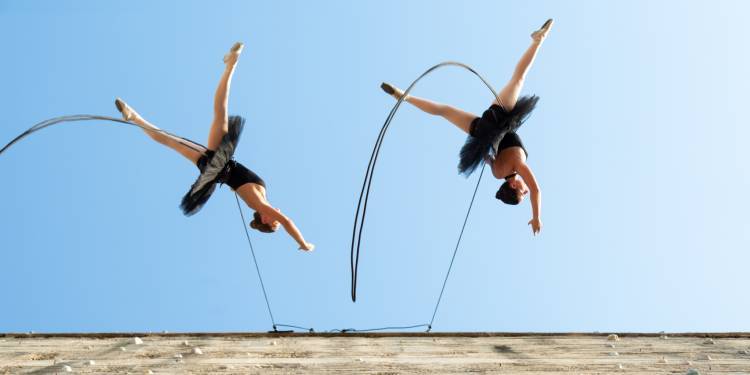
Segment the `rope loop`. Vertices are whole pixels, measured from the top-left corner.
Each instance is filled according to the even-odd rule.
[[[472,73],[484,83],[495,99],[499,99],[497,93],[484,77],[467,65],[459,62],[447,61],[435,65],[424,72],[408,86],[389,113],[377,137],[373,147],[364,178],[355,214],[350,251],[351,283],[351,300],[356,303],[356,297],[359,259],[363,232],[369,198],[371,186],[375,168],[384,137],[397,111],[404,100],[420,80],[437,69],[447,66],[456,66],[467,70]],[[454,251],[440,294],[436,303],[432,318],[427,331],[431,330],[438,308],[462,238],[483,174],[486,164],[483,163],[482,170],[477,181]]]

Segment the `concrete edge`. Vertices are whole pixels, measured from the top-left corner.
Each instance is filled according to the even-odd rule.
[[[397,337],[432,337],[436,338],[445,337],[465,337],[469,338],[480,337],[578,337],[590,336],[606,338],[608,334],[614,333],[621,337],[659,337],[663,335],[670,337],[715,338],[737,338],[750,339],[750,332],[674,332],[652,333],[626,332],[524,332],[348,332],[344,333],[318,332],[272,332],[177,332],[171,333],[130,332],[54,333],[0,333],[0,338],[75,338],[98,339],[139,337],[144,338],[178,338],[187,336],[194,337],[247,338],[310,337],[357,337],[374,338]]]

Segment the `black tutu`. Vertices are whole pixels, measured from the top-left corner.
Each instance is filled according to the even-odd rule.
[[[471,123],[470,133],[460,151],[459,172],[467,176],[474,172],[483,160],[484,156],[490,154],[508,132],[515,132],[523,123],[535,107],[539,99],[539,96],[522,96],[511,111],[506,111],[495,103],[480,116]]]
[[[197,179],[189,191],[183,198],[180,206],[186,216],[190,216],[198,212],[208,200],[215,189],[217,183],[222,182],[225,177],[228,165],[231,161],[245,123],[245,119],[240,116],[230,116],[228,120],[228,133],[224,135],[218,148],[212,152],[210,150],[206,152],[206,157],[199,161],[198,166],[201,172]]]

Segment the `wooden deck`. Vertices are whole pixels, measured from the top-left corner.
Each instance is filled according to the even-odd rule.
[[[567,333],[392,333],[364,334],[184,333],[162,334],[126,333],[97,334],[0,334],[0,374],[46,374],[65,373],[100,374],[286,374],[294,373],[361,374],[505,373],[536,374],[686,374],[689,369],[696,369],[701,374],[750,374],[750,333],[724,333],[654,334],[620,333],[617,340],[605,334]]]

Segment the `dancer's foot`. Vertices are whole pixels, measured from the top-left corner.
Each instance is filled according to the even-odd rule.
[[[132,121],[140,117],[140,115],[121,99],[116,97],[115,104],[118,110],[122,114],[124,121]]]
[[[383,91],[392,96],[397,100],[401,98],[404,94],[403,90],[400,89],[388,83],[383,82],[380,87]]]
[[[535,31],[531,34],[531,38],[535,41],[537,42],[541,42],[546,38],[549,31],[554,22],[553,19],[548,19],[541,27],[541,28]]]
[[[244,44],[240,42],[236,42],[231,48],[229,52],[224,56],[223,61],[224,63],[229,64],[236,64],[240,54],[241,54],[244,47]]]

